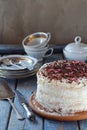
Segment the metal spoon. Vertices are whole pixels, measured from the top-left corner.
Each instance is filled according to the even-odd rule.
[[[11,65],[16,67],[17,68],[22,69],[22,67],[17,65],[18,64],[15,64],[11,61],[13,60],[11,60],[7,58],[8,59],[4,59],[3,62],[5,65],[10,66],[11,66]]]
[[[30,70],[33,70],[34,68],[34,66],[30,65],[29,64],[29,63],[24,62],[26,61],[21,60],[17,63],[19,64],[26,68]]]
[[[20,65],[24,70],[26,68],[31,71],[32,70],[34,69],[34,65],[32,65],[24,60],[17,60],[19,61],[12,60],[11,62],[15,65]]]

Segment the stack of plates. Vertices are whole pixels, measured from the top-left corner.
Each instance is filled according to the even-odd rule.
[[[35,74],[37,73],[35,72],[37,72],[39,68],[39,64],[38,64],[36,59],[32,57],[24,55],[7,55],[9,56],[4,56],[0,58],[0,77],[9,78],[23,78],[31,76]]]

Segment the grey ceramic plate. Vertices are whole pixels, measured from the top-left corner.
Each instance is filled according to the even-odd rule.
[[[30,71],[26,69],[25,68],[25,72],[24,69],[22,73],[22,71],[16,71],[18,70],[13,71],[9,70],[11,71],[4,70],[0,70],[0,77],[6,78],[10,78],[10,79],[14,78],[19,79],[20,78],[24,78],[32,76],[36,74],[39,68],[39,65],[38,64],[36,65],[34,70]]]
[[[22,65],[21,66],[21,62],[26,62],[24,63],[28,66],[32,66],[31,67],[36,65],[37,63],[37,59],[34,58],[26,55],[7,55],[9,56],[4,56],[0,58],[0,69],[3,70],[23,70],[27,68],[26,66]],[[6,60],[8,60],[12,61],[12,64],[7,65],[6,62]],[[16,65],[18,66],[20,67],[16,67]]]

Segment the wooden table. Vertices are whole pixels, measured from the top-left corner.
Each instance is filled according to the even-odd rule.
[[[64,122],[59,121],[49,120],[39,116],[39,115],[36,114],[36,118],[37,122],[35,123],[26,118],[26,113],[23,108],[20,104],[16,95],[15,96],[13,100],[13,101],[17,108],[20,112],[25,118],[24,120],[18,120],[16,117],[16,115],[14,111],[11,106],[7,100],[0,100],[0,130],[87,130],[87,120],[80,121],[66,122],[62,121]],[[5,79],[7,80],[9,85],[12,89],[16,89],[20,91],[24,96],[27,101],[28,102],[29,102],[29,98],[32,93],[33,92],[37,89],[36,80],[37,82],[36,75],[34,75],[34,76],[26,78],[20,79]],[[58,53],[53,55],[50,58],[44,59],[43,63],[56,60],[64,58],[62,56],[62,54]]]

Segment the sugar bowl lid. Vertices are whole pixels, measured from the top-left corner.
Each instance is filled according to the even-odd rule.
[[[81,53],[86,52],[87,52],[87,44],[83,43],[81,43],[81,37],[80,36],[76,36],[73,43],[68,43],[70,44],[66,45],[64,49],[69,52]]]

